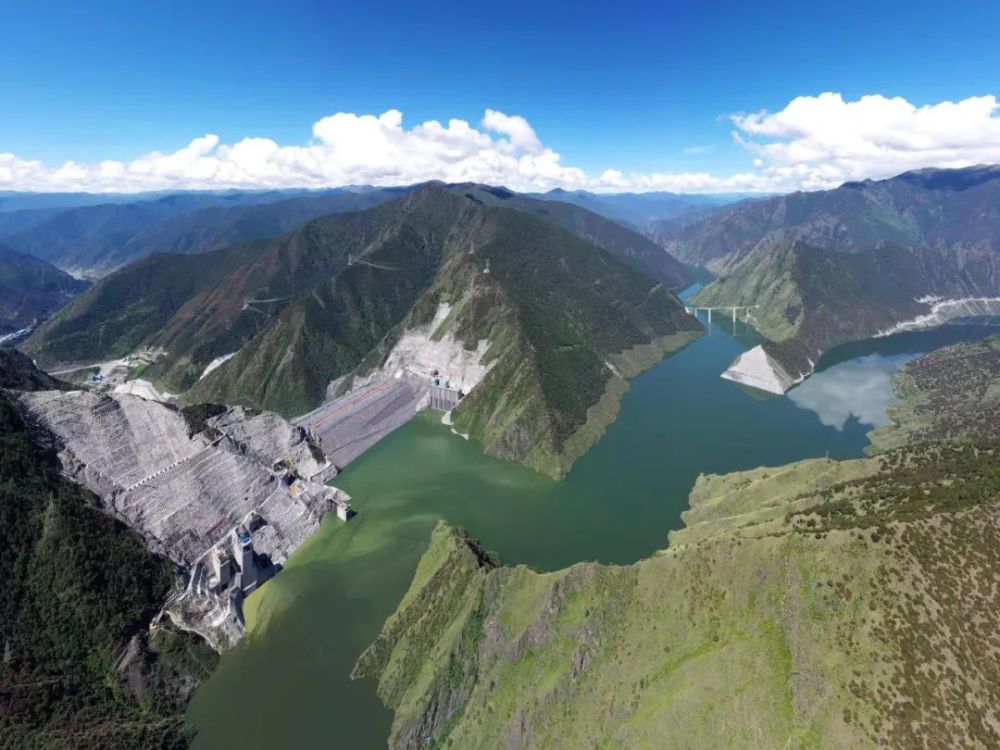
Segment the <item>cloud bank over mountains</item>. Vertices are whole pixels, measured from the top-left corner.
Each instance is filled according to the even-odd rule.
[[[597,191],[778,192],[831,188],[850,180],[888,177],[907,170],[924,167],[962,167],[982,163],[1000,163],[1000,104],[994,95],[917,106],[904,99],[873,95],[847,102],[838,92],[795,98],[780,111],[730,115],[731,138],[747,152],[748,169],[727,176],[701,172],[627,173],[610,167],[598,175],[562,163],[561,154],[544,144],[526,118],[488,109],[477,127],[459,118],[443,123],[432,120],[407,128],[402,113],[394,109],[377,115],[340,112],[314,122],[311,141],[303,145],[282,145],[267,137],[248,137],[231,144],[222,143],[217,135],[207,134],[170,153],[152,152],[128,162],[106,161],[90,164],[71,162],[55,167],[0,151],[0,190],[123,192],[181,189],[327,187],[357,184],[402,185],[433,179],[502,184],[517,190],[586,189]]]

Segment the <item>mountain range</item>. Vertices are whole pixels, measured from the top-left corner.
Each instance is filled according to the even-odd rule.
[[[663,248],[684,262],[707,267],[719,277],[695,298],[695,304],[710,306],[757,305],[754,324],[772,342],[764,347],[794,379],[808,374],[823,353],[839,343],[865,338],[933,312],[942,302],[1000,296],[1000,167],[978,167],[954,170],[921,170],[885,180],[848,183],[832,190],[793,194],[724,207],[691,224],[659,227],[655,235]]]
[[[578,207],[520,197],[503,190],[430,183],[365,211],[324,216],[280,237],[195,255],[154,255],[105,277],[39,329],[22,348],[43,363],[100,361],[146,347],[166,352],[142,374],[163,389],[184,394],[185,400],[246,404],[294,416],[319,405],[333,380],[343,388],[381,366],[405,331],[429,326],[441,310],[450,312],[433,334],[469,351],[488,341],[489,375],[455,412],[455,427],[481,441],[488,452],[560,476],[597,439],[616,411],[616,403],[626,379],[702,330],[666,287],[685,283],[684,269],[645,238]],[[229,360],[206,373],[209,363],[229,354]]]
[[[0,193],[0,240],[15,249],[47,261],[78,276],[99,277],[130,262],[157,252],[195,253],[286,233],[319,216],[368,208],[410,190],[413,186],[382,188],[362,186],[319,190],[241,191],[192,191],[134,194],[54,194]],[[600,195],[586,192],[554,190],[546,194],[518,195],[524,202],[532,199],[576,205],[636,229],[642,229],[655,219],[680,216],[734,200],[735,196],[678,195],[667,193]]]
[[[78,275],[99,276],[133,261],[157,252],[197,253],[251,240],[275,236],[291,230],[316,217],[333,213],[360,210],[396,196],[406,189],[340,189],[310,192],[295,191],[205,193],[187,192],[125,202],[112,202],[59,209],[46,208],[0,213],[0,237],[12,247]]]
[[[0,336],[32,325],[36,322],[43,320],[88,286],[87,282],[76,279],[48,263],[0,244]]]
[[[557,188],[550,191],[532,196],[548,200],[577,205],[640,230],[653,229],[662,222],[669,222],[680,217],[699,213],[749,198],[741,194],[687,194],[664,192],[626,193],[597,193],[581,190],[568,190]]]

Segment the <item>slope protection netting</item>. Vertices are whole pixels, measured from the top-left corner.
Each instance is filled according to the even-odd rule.
[[[295,497],[282,479],[270,470],[276,462],[289,459],[312,472],[320,466],[305,440],[305,431],[272,414],[255,415],[233,414],[217,425],[227,436],[214,446],[201,436],[190,437],[184,417],[164,405],[128,395],[103,396],[87,392],[35,392],[16,395],[28,419],[55,435],[64,448],[64,456],[86,465],[86,481],[107,485],[104,499],[141,533],[159,541],[170,558],[189,566],[255,510],[269,530],[263,535],[261,553],[284,559],[316,528],[323,513],[329,509],[334,492],[319,484],[306,483]]]

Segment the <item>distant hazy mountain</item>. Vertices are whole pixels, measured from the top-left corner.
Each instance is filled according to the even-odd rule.
[[[931,311],[930,297],[951,299],[1000,295],[1000,167],[976,167],[958,170],[921,170],[885,180],[849,183],[833,190],[794,194],[722,208],[695,223],[656,235],[664,247],[683,261],[708,267],[722,277],[699,295],[696,301],[708,305],[761,305],[756,314],[760,330],[777,344],[769,349],[794,374],[807,374],[822,353],[837,343],[866,337]]]
[[[42,320],[67,302],[88,286],[87,282],[77,280],[48,263],[0,245],[0,335],[29,326],[36,320]]]
[[[88,193],[84,192],[44,193],[21,191],[0,191],[0,213],[28,210],[63,210],[77,207],[157,201],[180,195],[195,196],[205,205],[248,205],[285,199],[314,192],[303,188],[276,190],[244,190],[238,189],[216,190],[167,190],[132,193]],[[363,191],[370,188],[362,186],[344,188],[344,190]]]
[[[186,192],[130,202],[83,206],[54,212],[50,209],[0,214],[0,235],[8,245],[80,275],[101,275],[129,262],[155,252],[202,252],[238,242],[267,237],[288,231],[317,216],[369,207],[398,194],[395,190],[350,190],[346,189],[292,194],[283,191],[210,193]],[[45,212],[38,222],[38,211]]]
[[[42,193],[11,191],[0,191],[0,213],[28,210],[41,210],[48,209],[57,210],[89,205],[94,205],[110,203],[133,202],[147,198],[148,194],[74,193]]]
[[[430,184],[363,212],[325,216],[281,237],[197,255],[157,255],[135,263],[104,278],[40,330],[23,348],[43,361],[98,360],[143,346],[161,346],[168,354],[144,374],[172,392],[188,391],[187,400],[250,404],[295,416],[319,404],[330,381],[379,367],[404,330],[428,324],[443,303],[452,311],[438,332],[474,348],[480,339],[494,342],[489,356],[496,364],[482,384],[465,399],[455,415],[456,428],[481,440],[487,451],[558,476],[598,438],[604,426],[587,412],[610,389],[619,393],[622,375],[634,374],[701,329],[657,279],[567,229],[528,210],[487,205],[479,189]],[[236,355],[200,380],[210,361],[235,351]],[[594,216],[596,227],[633,234]],[[620,354],[653,343],[639,359]],[[348,264],[348,255],[363,256],[365,263]]]
[[[758,201],[742,203],[716,211],[700,221],[661,238],[661,244],[679,259],[722,272],[740,259],[764,239],[801,241],[816,247],[845,252],[863,252],[880,245],[893,244],[914,247],[948,247],[971,253],[994,252],[1000,247],[1000,167],[988,166],[957,170],[921,170],[885,180],[848,183],[834,190],[795,193]]]
[[[609,218],[626,223],[642,231],[658,220],[670,219],[709,208],[728,204],[747,198],[741,194],[681,194],[665,192],[600,194],[581,190],[569,191],[557,188],[546,193],[533,195],[533,197],[570,203],[580,206]]]

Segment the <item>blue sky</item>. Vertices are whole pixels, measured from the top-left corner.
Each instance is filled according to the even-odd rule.
[[[751,168],[752,155],[731,138],[731,112],[781,111],[793,98],[837,91],[849,102],[869,93],[902,98],[917,106],[998,93],[1000,3],[878,2],[445,3],[198,2],[4,2],[0,62],[0,151],[55,166],[67,160],[91,164],[107,159],[127,161],[151,151],[170,152],[209,132],[225,144],[256,135],[284,144],[309,143],[314,122],[336,112],[377,115],[393,108],[401,111],[407,128],[429,119],[459,118],[477,126],[487,108],[527,119],[544,146],[558,152],[563,163],[596,175],[608,168],[634,173],[703,171],[723,175]]]

